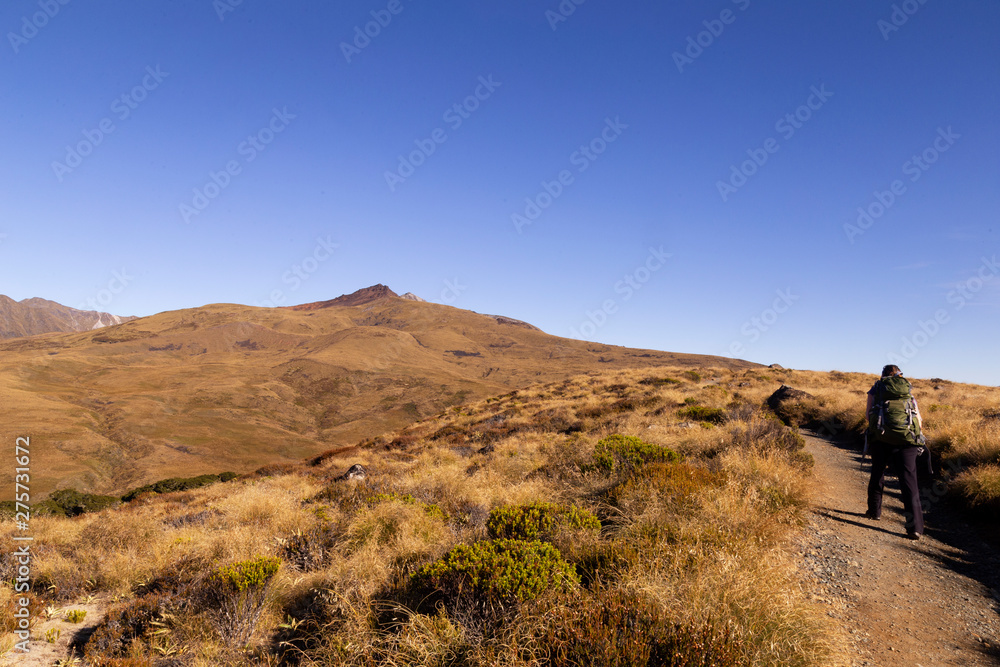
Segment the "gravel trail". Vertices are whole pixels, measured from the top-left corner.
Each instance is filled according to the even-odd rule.
[[[1000,564],[995,527],[975,526],[963,520],[942,501],[930,496],[926,518],[926,534],[918,543],[905,538],[902,503],[894,478],[888,478],[881,521],[872,521],[865,517],[869,464],[862,466],[859,453],[814,435],[806,435],[806,450],[815,457],[813,511],[799,545],[805,569],[811,573],[816,588],[815,599],[829,606],[829,614],[844,623],[854,642],[857,666],[885,667],[988,666],[1000,665]]]

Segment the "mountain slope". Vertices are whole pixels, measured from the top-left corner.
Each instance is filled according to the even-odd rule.
[[[135,317],[122,317],[103,312],[74,309],[50,300],[35,298],[25,299],[19,302],[0,294],[0,338],[4,339],[56,332],[82,332],[119,324],[135,319]]]
[[[32,481],[35,494],[66,487],[117,493],[156,479],[230,470],[244,472],[269,463],[300,460],[326,449],[389,431],[464,401],[589,371],[665,365],[749,367],[753,364],[720,358],[630,349],[559,338],[510,320],[384,294],[372,299],[350,299],[315,309],[273,309],[221,304],[164,313],[93,332],[14,339],[0,344],[0,420],[21,435],[31,436],[35,454]]]

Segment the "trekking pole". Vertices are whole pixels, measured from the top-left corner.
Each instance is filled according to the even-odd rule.
[[[865,458],[868,453],[869,446],[868,441],[868,436],[867,432],[865,433],[864,444],[861,460],[859,466],[859,470],[863,471],[863,466]]]

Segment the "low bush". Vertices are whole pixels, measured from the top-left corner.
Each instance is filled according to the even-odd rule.
[[[670,377],[648,377],[639,381],[639,384],[642,385],[658,387],[681,384],[681,381]]]
[[[523,621],[536,647],[534,654],[548,665],[558,666],[589,667],[654,665],[668,667],[728,667],[745,664],[740,645],[726,630],[716,630],[709,621],[697,628],[670,622],[657,604],[639,594],[617,590],[601,590],[572,596],[554,596],[525,611]]]
[[[250,638],[258,623],[268,601],[272,581],[280,566],[280,559],[273,557],[261,557],[217,568],[208,579],[206,593],[210,606],[215,610],[214,619],[218,629],[223,638],[238,645],[244,645]]]
[[[646,442],[637,437],[614,434],[601,439],[597,444],[594,454],[594,464],[599,468],[607,471],[626,470],[632,470],[646,463],[658,461],[677,461],[681,459],[680,455],[666,447]]]
[[[680,411],[680,416],[690,420],[716,424],[720,424],[726,421],[726,414],[724,410],[716,408],[712,408],[696,405],[692,405]]]
[[[227,482],[237,477],[237,473],[229,472],[218,474],[209,474],[188,478],[169,478],[147,485],[129,491],[121,497],[122,502],[130,502],[145,493],[153,493],[160,494],[197,488],[220,482]]]
[[[436,592],[449,607],[475,611],[485,618],[493,617],[511,609],[520,603],[534,598],[546,590],[575,588],[581,582],[574,569],[551,544],[536,541],[506,540],[483,541],[470,545],[459,545],[439,560],[425,566],[412,575],[412,582],[417,590],[429,593]]]
[[[69,516],[77,516],[85,513],[99,511],[119,504],[121,500],[117,497],[82,493],[74,489],[63,489],[50,494],[49,500],[55,505],[62,510],[62,514]]]
[[[109,667],[122,663],[116,662],[124,659],[141,660],[146,652],[145,641],[154,623],[160,621],[172,606],[174,601],[171,597],[157,593],[145,595],[134,600],[110,608],[106,614],[86,641],[84,655],[89,665],[96,667]]]
[[[551,503],[537,502],[524,505],[507,505],[495,508],[490,513],[486,524],[489,535],[494,539],[545,540],[550,538],[555,531],[562,528],[575,529],[598,530],[602,527],[597,517],[587,510],[574,506],[564,506]]]

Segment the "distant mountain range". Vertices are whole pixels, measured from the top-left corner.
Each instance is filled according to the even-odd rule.
[[[331,448],[349,445],[480,398],[594,371],[659,366],[749,368],[757,365],[725,358],[625,348],[551,336],[524,322],[399,296],[382,284],[331,300],[287,308],[262,308],[224,303],[166,312],[94,330],[0,339],[0,423],[30,439],[40,465],[32,470],[32,490],[40,494],[59,488],[115,493],[164,478],[227,471],[246,472],[267,464],[299,461]],[[69,326],[89,329],[112,316],[92,312],[87,320],[78,311],[53,304],[45,309],[13,303],[21,314],[13,334],[28,331],[25,317],[72,310]]]
[[[29,298],[18,302],[4,295],[0,295],[0,339],[4,339],[58,332],[82,332],[120,324],[136,319],[132,316],[123,317],[103,312],[73,309],[53,301],[40,298]]]

